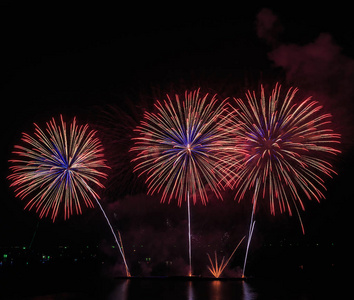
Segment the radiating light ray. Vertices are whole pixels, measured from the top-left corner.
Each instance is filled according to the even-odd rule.
[[[261,96],[258,101],[256,94],[249,91],[246,95],[247,101],[234,99],[238,108],[234,108],[234,123],[236,127],[235,143],[237,147],[235,151],[241,146],[244,150],[245,157],[241,163],[237,161],[237,175],[229,184],[236,189],[235,199],[243,199],[247,192],[251,192],[253,205],[243,272],[245,272],[248,251],[255,224],[254,215],[258,204],[268,200],[271,214],[275,215],[277,207],[281,214],[286,211],[291,215],[293,206],[299,218],[303,233],[304,228],[299,211],[299,207],[304,210],[303,198],[316,199],[318,202],[325,197],[322,190],[326,190],[324,183],[324,177],[336,174],[332,166],[327,160],[331,156],[342,152],[335,147],[340,143],[340,135],[331,130],[331,114],[320,114],[321,107],[317,101],[308,98],[299,103],[295,103],[294,98],[298,89],[289,89],[284,99],[280,99],[280,85],[276,84],[267,102],[263,87],[261,85]]]
[[[226,99],[218,104],[217,95],[210,97],[207,93],[202,97],[199,90],[186,92],[182,101],[178,94],[173,98],[167,95],[167,100],[155,102],[156,113],[145,112],[144,118],[135,130],[139,136],[134,138],[135,144],[130,150],[138,154],[132,161],[135,165],[134,171],[139,173],[139,176],[145,176],[145,181],[148,187],[148,194],[161,193],[161,202],[177,199],[179,205],[186,200],[189,192],[194,204],[199,199],[205,205],[208,200],[206,185],[218,198],[222,198],[221,191],[224,187],[221,183],[229,180],[232,172],[230,168],[241,155],[233,153],[234,157],[225,154],[235,150],[229,133],[226,129],[230,124],[230,112]]]
[[[321,107],[317,101],[308,98],[299,103],[295,103],[294,98],[298,89],[289,89],[284,99],[279,98],[281,86],[277,84],[268,100],[266,100],[263,87],[261,87],[261,96],[259,101],[254,91],[246,94],[247,101],[235,98],[236,106],[234,110],[234,123],[237,127],[236,152],[241,146],[245,155],[240,168],[240,161],[237,159],[237,175],[230,184],[236,189],[235,199],[243,199],[248,191],[253,192],[253,200],[262,199],[259,203],[269,200],[270,212],[274,215],[277,209],[282,213],[286,211],[291,215],[293,207],[304,209],[303,197],[319,201],[325,197],[322,191],[326,190],[324,183],[324,176],[332,177],[335,172],[332,165],[327,161],[330,156],[342,152],[334,146],[340,143],[340,135],[331,130],[331,114],[320,114]]]
[[[224,263],[225,257],[224,255],[222,259],[222,260],[219,265],[216,251],[214,251],[215,261],[215,263],[214,264],[209,254],[208,252],[207,254],[210,264],[210,266],[208,266],[208,269],[212,275],[216,278],[219,278],[221,274],[225,267]]]
[[[89,131],[88,125],[82,126],[76,125],[76,118],[71,122],[69,132],[62,116],[60,116],[61,124],[57,125],[54,117],[48,124],[45,132],[36,123],[34,137],[24,133],[22,139],[25,146],[16,145],[13,153],[20,158],[10,160],[12,174],[7,177],[12,182],[10,186],[15,188],[16,197],[29,200],[25,207],[30,210],[35,207],[40,218],[50,216],[54,222],[61,210],[64,209],[64,219],[69,218],[75,211],[78,215],[82,213],[82,202],[88,207],[94,207],[94,201],[96,202],[103,214],[108,224],[123,258],[126,269],[127,276],[131,276],[125,259],[125,255],[106,214],[100,203],[98,193],[94,190],[94,186],[105,188],[99,179],[106,179],[107,175],[101,170],[108,168],[103,153],[103,147],[94,130]]]
[[[216,250],[214,253],[215,258],[215,262],[214,264],[209,254],[208,252],[207,254],[210,264],[210,266],[208,266],[208,269],[215,278],[219,278],[231,259],[242,242],[245,238],[245,236],[244,236],[235,248],[230,256],[226,262],[225,261],[225,256],[223,257],[221,262],[219,264],[218,262]]]
[[[167,95],[167,100],[155,102],[155,113],[144,112],[144,118],[136,129],[138,137],[134,138],[136,144],[129,150],[137,153],[136,157],[131,161],[135,164],[134,171],[139,173],[139,176],[145,176],[145,182],[148,188],[148,194],[161,193],[161,202],[169,201],[176,199],[180,207],[183,201],[188,201],[189,276],[192,276],[190,217],[190,197],[195,205],[198,198],[205,205],[208,200],[207,186],[218,198],[222,198],[221,191],[230,178],[230,173],[234,172],[231,168],[235,166],[239,154],[235,155],[233,142],[231,138],[231,133],[226,129],[230,124],[230,112],[227,103],[227,99],[218,104],[217,94],[211,97],[206,93],[202,98],[199,89],[191,92],[186,91],[182,101],[177,93],[174,98]],[[232,151],[232,155],[224,155]]]
[[[22,138],[23,145],[16,145],[13,153],[19,158],[10,160],[12,174],[7,177],[12,182],[10,186],[15,188],[16,197],[29,200],[24,208],[31,209],[35,208],[40,218],[50,216],[54,221],[62,208],[64,212],[64,219],[69,218],[73,213],[82,214],[82,204],[88,207],[94,207],[93,200],[100,199],[93,186],[104,187],[100,180],[107,177],[103,170],[107,167],[103,154],[103,148],[100,141],[95,135],[96,131],[89,131],[88,125],[78,127],[75,117],[68,131],[66,123],[60,115],[61,122],[58,126],[54,118],[48,124],[45,132],[35,123],[34,137],[24,132]]]

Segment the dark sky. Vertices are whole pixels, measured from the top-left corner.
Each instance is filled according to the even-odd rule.
[[[61,114],[93,124],[99,117],[99,108],[109,103],[125,109],[127,102],[138,106],[140,97],[153,98],[154,91],[160,90],[162,94],[174,90],[201,87],[224,95],[242,97],[247,89],[258,89],[261,82],[273,86],[277,80],[286,88],[294,85],[303,88],[304,95],[318,96],[333,114],[335,127],[343,134],[343,153],[335,163],[339,175],[328,184],[328,200],[320,204],[310,204],[303,216],[310,237],[331,239],[337,238],[343,245],[350,201],[353,195],[350,185],[353,181],[353,146],[350,136],[352,131],[354,60],[353,24],[349,9],[332,7],[332,2],[322,8],[294,6],[268,7],[273,14],[263,13],[257,23],[257,16],[262,10],[263,6],[236,7],[234,3],[227,5],[193,6],[171,5],[151,7],[134,4],[113,7],[59,6],[18,6],[8,3],[0,6],[0,98],[3,104],[1,123],[2,127],[1,178],[0,245],[26,244],[30,241],[38,220],[34,212],[22,211],[23,203],[15,199],[6,179],[8,173],[8,162],[14,144],[18,143],[22,131],[33,133],[33,122],[43,124],[53,116],[57,117]],[[154,233],[154,226],[165,223],[176,212],[176,231],[182,226],[185,216],[182,208],[158,204],[158,199],[145,197],[139,194],[112,200],[106,206],[118,227],[126,231],[128,243],[139,238],[131,233],[146,226]],[[67,222],[60,221],[52,225],[50,220],[43,220],[40,226],[43,241],[50,243],[100,243],[111,238],[102,219],[92,210],[86,210],[82,216],[75,216]],[[277,218],[270,218],[265,210],[260,217],[259,233],[260,240],[284,238],[287,234],[291,237],[301,239],[297,221],[284,215]],[[248,226],[248,217],[243,221],[207,224],[201,223],[199,231],[233,232],[233,245],[242,237],[241,231]],[[224,218],[228,206],[237,208],[237,204],[227,200],[224,212],[196,207],[200,220],[211,214]],[[258,31],[266,27],[274,14],[276,22],[265,31]],[[136,214],[134,203],[143,202],[140,212]],[[249,211],[247,204],[241,204],[239,210]],[[152,210],[145,214],[147,207]]]

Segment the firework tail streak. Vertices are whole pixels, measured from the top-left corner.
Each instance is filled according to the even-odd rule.
[[[230,113],[227,98],[219,103],[216,95],[210,97],[208,93],[202,96],[199,89],[190,92],[186,91],[182,101],[177,93],[174,98],[167,95],[167,100],[155,102],[155,112],[144,112],[144,118],[135,130],[139,136],[134,138],[136,144],[129,150],[136,152],[136,157],[131,161],[135,164],[134,171],[139,173],[139,176],[144,176],[148,189],[148,194],[162,193],[161,202],[177,199],[179,207],[183,201],[187,201],[188,208],[189,258],[190,266],[189,275],[191,275],[191,245],[190,222],[190,198],[195,204],[198,199],[205,205],[208,200],[206,185],[218,198],[222,198],[221,191],[230,178],[231,167],[234,167],[235,156],[224,154],[231,152],[235,154],[230,132],[224,129],[230,125]]]
[[[298,215],[303,232],[304,228],[299,211],[299,206],[304,210],[302,196],[319,201],[325,197],[321,190],[326,190],[323,177],[336,174],[328,158],[341,152],[335,147],[340,141],[340,135],[334,132],[330,127],[331,114],[320,114],[322,107],[310,97],[296,104],[294,98],[298,89],[289,89],[284,99],[280,98],[281,85],[276,84],[268,100],[266,100],[263,86],[261,86],[261,97],[258,101],[256,94],[249,91],[246,95],[247,101],[239,99],[234,99],[237,106],[234,110],[233,121],[235,128],[235,152],[239,152],[239,147],[243,148],[244,159],[235,161],[235,177],[230,181],[229,185],[236,189],[235,199],[243,199],[249,190],[252,194],[253,207],[247,245],[248,250],[254,227],[254,216],[258,204],[268,200],[271,214],[275,214],[277,206],[281,213],[287,211],[291,216],[293,206]]]
[[[101,169],[107,168],[103,153],[104,149],[99,139],[95,137],[96,131],[88,131],[88,125],[78,127],[75,117],[70,126],[69,134],[62,116],[60,116],[61,124],[57,125],[54,118],[48,123],[45,133],[36,123],[34,137],[23,132],[22,140],[26,146],[15,145],[13,153],[20,158],[10,160],[12,174],[7,177],[12,182],[10,186],[15,188],[16,197],[30,199],[25,207],[30,210],[35,207],[40,218],[50,216],[54,222],[63,207],[65,219],[69,218],[75,211],[78,215],[82,213],[81,203],[88,207],[94,207],[92,199],[94,199],[102,212],[109,226],[122,256],[129,277],[128,267],[121,247],[106,214],[99,201],[100,197],[93,188],[92,184],[104,189],[100,179],[104,179],[108,176]]]

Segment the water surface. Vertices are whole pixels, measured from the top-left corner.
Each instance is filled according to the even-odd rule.
[[[9,294],[6,299],[49,300],[64,299],[62,300],[75,299],[128,300],[141,300],[145,299],[164,300],[226,300],[230,299],[235,300],[253,300],[272,299],[277,300],[284,299],[288,300],[299,299],[303,300],[322,299],[345,299],[348,295],[344,291],[340,281],[331,279],[321,280],[309,279],[305,280],[269,279],[254,279],[245,281],[237,280],[212,280],[198,279],[190,280],[178,278],[135,278],[133,279],[117,279],[97,282],[96,284],[92,282],[88,282],[85,288],[85,284],[61,286],[60,288],[52,292],[48,291],[44,292],[40,290],[36,291],[32,289],[31,295],[24,295],[20,298],[12,298]]]

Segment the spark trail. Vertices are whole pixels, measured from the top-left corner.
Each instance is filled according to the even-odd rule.
[[[108,178],[103,170],[108,167],[104,158],[103,147],[94,130],[89,131],[89,125],[78,126],[75,117],[68,132],[67,125],[61,116],[59,126],[53,117],[47,124],[45,132],[35,123],[34,137],[24,132],[22,138],[23,145],[15,145],[13,153],[19,158],[10,160],[12,173],[7,177],[11,182],[10,187],[15,187],[15,196],[28,201],[25,207],[30,210],[35,208],[40,218],[50,216],[54,222],[63,209],[64,219],[69,218],[73,213],[82,214],[82,203],[87,207],[94,207],[94,200],[100,208],[111,230],[127,268],[126,261],[116,236],[105,212],[99,202],[100,198],[94,187],[105,188],[99,180]]]
[[[183,101],[177,93],[174,97],[166,95],[167,99],[162,101],[155,101],[155,112],[145,112],[142,120],[135,130],[138,135],[134,140],[135,144],[130,151],[136,152],[136,157],[131,161],[135,164],[134,171],[145,177],[145,182],[148,188],[148,194],[161,193],[161,202],[177,199],[178,205],[181,206],[182,202],[192,200],[194,204],[199,200],[205,205],[208,201],[207,186],[218,198],[222,198],[221,191],[224,187],[222,183],[227,182],[231,172],[230,170],[239,154],[234,155],[234,147],[230,138],[230,134],[225,128],[229,126],[230,114],[226,99],[219,102],[216,95],[210,97],[208,93],[201,97],[200,89],[190,92],[186,91]],[[232,151],[234,156],[224,154]],[[189,241],[190,239],[190,221],[189,223]],[[191,246],[188,251],[191,253]]]
[[[225,258],[225,255],[222,259],[221,263],[219,265],[218,262],[216,251],[214,252],[215,258],[215,262],[214,264],[209,254],[207,253],[211,266],[208,266],[208,268],[211,273],[215,278],[219,278],[231,259],[242,242],[245,238],[245,236],[244,236],[235,248],[230,256],[226,262],[224,262]]]
[[[327,113],[321,115],[322,106],[310,97],[300,102],[295,102],[295,96],[298,89],[289,88],[284,98],[280,97],[281,86],[276,84],[269,98],[265,98],[263,86],[261,86],[261,96],[259,101],[254,91],[246,94],[247,101],[235,99],[236,105],[234,112],[233,121],[236,128],[235,141],[235,152],[239,152],[239,147],[243,148],[244,157],[241,163],[237,160],[235,170],[236,175],[230,183],[236,190],[235,199],[242,200],[247,193],[251,193],[253,206],[247,245],[249,246],[254,227],[254,215],[258,204],[268,201],[271,214],[275,215],[277,207],[281,214],[286,211],[292,216],[294,208],[298,216],[304,233],[304,229],[298,208],[305,209],[303,198],[319,200],[325,198],[323,191],[327,189],[324,184],[324,178],[336,173],[329,161],[330,157],[342,152],[335,147],[340,143],[340,135],[331,130],[331,115]]]

